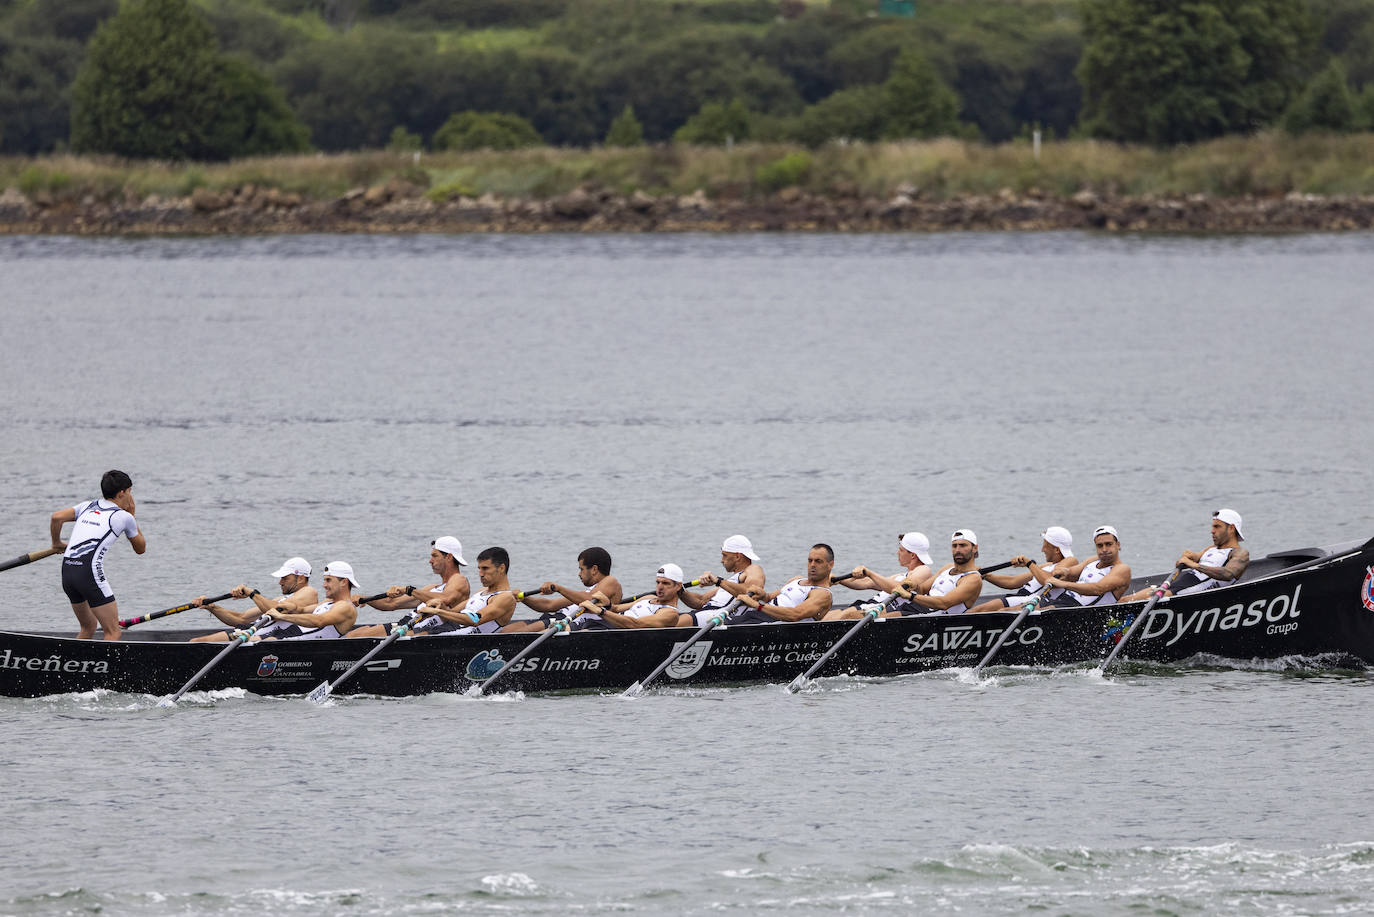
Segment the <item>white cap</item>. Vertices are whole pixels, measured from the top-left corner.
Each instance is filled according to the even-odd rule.
[[[739,553],[754,561],[759,561],[760,557],[754,552],[751,542],[746,536],[737,534],[729,537],[724,541],[722,548],[723,553]]]
[[[355,575],[353,569],[350,564],[340,561],[335,561],[327,564],[323,572],[326,575],[348,580],[354,588],[358,589],[362,588]]]
[[[1042,534],[1043,540],[1056,547],[1066,556],[1072,556],[1072,549],[1073,541],[1072,536],[1068,529],[1060,526],[1049,526]]]
[[[667,563],[659,568],[656,575],[657,577],[667,579],[680,584],[684,581],[683,572],[680,566],[672,563]]]
[[[930,544],[927,536],[919,532],[909,532],[902,535],[899,540],[900,546],[916,556],[924,563],[928,565],[932,563],[933,559],[930,553]]]
[[[280,578],[290,575],[302,575],[308,577],[312,574],[312,568],[308,561],[301,557],[292,557],[285,561],[278,570],[271,574],[273,577]]]
[[[962,529],[954,532],[951,537],[951,543],[954,541],[963,540],[968,542],[977,547],[978,542],[976,534],[973,530],[967,529]]]
[[[456,537],[450,536],[443,536],[431,542],[432,546],[441,552],[452,556],[458,564],[463,565],[468,564],[462,555],[462,549],[461,542]]]
[[[1099,535],[1108,534],[1120,541],[1117,530],[1112,526],[1106,524],[1095,529],[1093,533],[1094,542]]]
[[[1242,521],[1242,516],[1233,509],[1223,508],[1213,513],[1213,518],[1235,527],[1237,536],[1241,540],[1245,540],[1241,531]]]

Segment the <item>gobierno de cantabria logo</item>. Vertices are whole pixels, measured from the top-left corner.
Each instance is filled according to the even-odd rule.
[[[1361,592],[1362,603],[1366,610],[1374,612],[1374,566],[1370,566],[1367,570],[1367,574],[1362,585]]]

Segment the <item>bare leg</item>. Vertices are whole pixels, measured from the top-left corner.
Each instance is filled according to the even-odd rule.
[[[119,641],[122,631],[119,622],[119,616],[116,601],[111,601],[102,605],[89,609],[89,613],[98,621],[103,632],[105,641]]]
[[[92,639],[98,622],[95,616],[91,612],[87,602],[72,603],[72,609],[79,622],[78,639]]]
[[[844,607],[831,610],[824,615],[821,620],[825,621],[846,620],[855,620],[861,618],[864,613],[859,607]]]
[[[971,614],[1004,611],[1008,608],[999,600],[990,600],[976,605],[968,609],[966,613]]]
[[[221,631],[194,638],[189,642],[227,642],[229,638],[227,634]]]
[[[379,637],[387,636],[384,625],[369,625],[367,626],[356,627],[345,635],[346,638]]]

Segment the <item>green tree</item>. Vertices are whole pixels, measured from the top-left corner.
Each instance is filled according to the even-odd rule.
[[[643,129],[635,114],[632,106],[627,103],[623,110],[612,122],[609,130],[605,139],[605,145],[611,147],[635,147],[643,144]]]
[[[864,85],[838,91],[804,110],[800,116],[793,120],[790,132],[794,139],[810,146],[819,146],[832,139],[843,138],[854,140],[874,141],[880,139],[884,130],[886,93],[881,85]]]
[[[674,133],[674,142],[707,145],[746,140],[749,135],[750,113],[742,101],[737,98],[728,103],[707,102],[680,128]]]
[[[1094,136],[1164,145],[1205,139],[1231,132],[1252,130],[1272,121],[1281,113],[1301,83],[1300,67],[1312,34],[1305,0],[1195,0],[1183,4],[1154,0],[1086,0],[1083,6],[1085,49],[1077,71],[1084,90],[1083,124]]]
[[[539,145],[544,141],[529,121],[517,115],[507,113],[466,111],[452,115],[434,135],[432,146],[438,150],[506,150]]]
[[[889,78],[883,85],[884,109],[883,135],[888,138],[926,138],[962,135],[964,131],[959,120],[960,101],[957,93],[941,81],[929,61],[917,52],[907,50],[899,57]]]
[[[1339,59],[1334,59],[1310,82],[1284,115],[1283,126],[1288,133],[1299,134],[1317,131],[1336,132],[1352,132],[1361,128],[1364,120],[1349,89],[1345,70]]]
[[[217,67],[218,96],[215,101],[213,121],[207,135],[208,148],[213,152],[206,158],[232,158],[301,152],[311,149],[309,132],[292,111],[282,91],[248,62],[232,57],[221,57]]]

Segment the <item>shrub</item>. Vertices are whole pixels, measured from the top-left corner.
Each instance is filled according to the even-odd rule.
[[[1362,126],[1363,118],[1349,89],[1343,64],[1337,58],[1315,76],[1285,113],[1283,120],[1283,129],[1292,134],[1301,134],[1316,131],[1339,133],[1353,132]]]
[[[433,147],[438,150],[507,150],[540,145],[543,140],[529,121],[517,115],[497,112],[481,112],[467,111],[451,115],[435,134],[433,138]]]
[[[674,140],[680,143],[705,144],[723,144],[729,141],[740,141],[749,138],[750,113],[740,99],[735,99],[727,105],[717,102],[706,102],[674,135]]]
[[[605,145],[609,147],[635,147],[643,144],[643,131],[642,126],[636,117],[633,108],[630,104],[626,104],[620,114],[612,121],[605,140]]]
[[[758,167],[755,173],[755,184],[765,191],[775,191],[786,187],[803,184],[809,176],[813,163],[812,155],[804,151],[797,151],[787,154],[777,160]]]
[[[386,148],[389,152],[416,152],[422,150],[423,142],[420,136],[407,130],[404,126],[398,125],[391,132]]]

